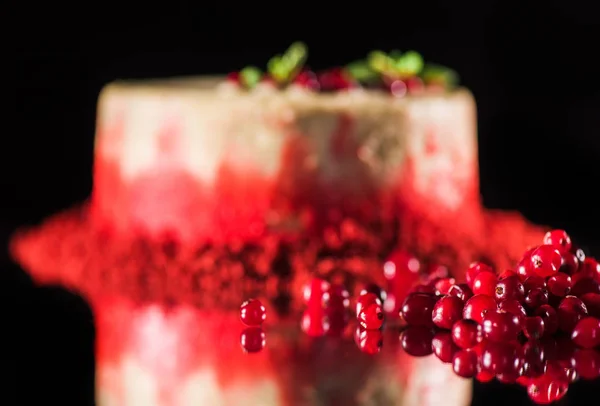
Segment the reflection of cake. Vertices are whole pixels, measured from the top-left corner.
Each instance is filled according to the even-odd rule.
[[[199,337],[184,334],[217,334],[210,329],[202,331],[203,319],[222,318],[225,310],[237,307],[248,296],[260,296],[271,309],[271,324],[281,315],[298,310],[300,286],[315,273],[355,290],[367,281],[384,281],[381,262],[396,246],[414,252],[427,262],[447,264],[455,274],[465,270],[467,263],[484,255],[500,269],[508,265],[530,241],[538,241],[541,233],[516,215],[485,212],[479,201],[474,101],[465,89],[444,88],[451,74],[438,68],[423,69],[415,52],[393,57],[378,53],[361,69],[328,72],[315,82],[308,72],[289,76],[277,63],[268,80],[249,89],[213,78],[114,83],[106,87],[100,96],[96,140],[93,195],[89,204],[52,218],[40,228],[18,234],[13,241],[13,253],[40,282],[58,282],[82,292],[91,300],[98,320],[99,405],[187,405],[213,393],[213,404],[240,405],[221,396],[233,388],[215,379],[221,358],[206,361],[204,349],[190,344]],[[156,340],[132,344],[128,339],[154,325]],[[455,386],[457,398],[467,402],[469,386]],[[249,88],[253,71],[245,70],[238,82]],[[269,393],[286,390],[287,382],[274,387],[265,382]],[[253,369],[235,356],[226,362],[241,363],[239,371]],[[258,370],[273,368],[269,357],[257,364]],[[141,355],[132,350],[136,346],[155,355]],[[185,331],[170,324],[182,322],[190,329]],[[181,385],[191,379],[190,396]],[[151,320],[138,327],[139,314]],[[162,384],[169,400],[157,395]],[[334,92],[315,92],[315,83],[323,88]],[[299,404],[277,399],[270,404]],[[378,74],[365,77],[365,66]],[[381,404],[367,398],[361,405]],[[177,363],[191,362],[185,369]],[[153,358],[151,365],[140,359]]]

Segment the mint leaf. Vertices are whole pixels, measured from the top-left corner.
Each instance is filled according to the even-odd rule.
[[[368,65],[367,61],[361,60],[362,61],[357,61],[350,64],[345,67],[346,72],[354,79],[359,82],[364,83],[371,83],[375,82],[379,80],[379,75]]]
[[[241,70],[239,74],[243,85],[247,88],[250,89],[254,88],[260,81],[262,77],[262,72],[259,68],[252,66],[248,66]]]
[[[397,61],[396,59],[395,67],[398,73],[402,77],[410,77],[414,76],[418,74],[422,71],[424,66],[424,62],[422,56],[418,53],[414,51],[408,51],[401,56]]]
[[[427,84],[440,84],[447,88],[451,88],[455,87],[458,83],[459,79],[458,75],[455,71],[442,65],[426,64],[421,74],[423,81]]]

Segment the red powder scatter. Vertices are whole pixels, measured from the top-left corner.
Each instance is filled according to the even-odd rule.
[[[13,238],[11,248],[13,256],[41,283],[59,283],[80,292],[93,302],[109,296],[122,296],[137,302],[183,302],[202,308],[237,308],[246,297],[262,298],[265,305],[283,309],[300,307],[302,286],[315,275],[344,284],[352,292],[369,282],[384,283],[382,262],[394,248],[401,248],[414,253],[425,263],[445,264],[460,279],[471,261],[483,260],[502,270],[515,264],[527,247],[541,242],[543,230],[527,223],[519,214],[480,210],[480,226],[474,227],[459,217],[441,224],[432,222],[406,210],[398,220],[399,240],[392,244],[381,235],[348,218],[327,228],[321,236],[307,235],[290,239],[269,233],[256,241],[244,243],[185,245],[166,240],[155,240],[118,237],[100,231],[92,225],[87,207],[66,211],[47,220],[41,227],[19,232]]]

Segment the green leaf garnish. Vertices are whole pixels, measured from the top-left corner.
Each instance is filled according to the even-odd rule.
[[[433,84],[441,85],[448,89],[454,88],[458,84],[459,78],[456,72],[449,68],[439,65],[431,64],[427,64],[423,69],[421,76],[426,85]]]
[[[288,83],[301,71],[308,56],[308,51],[306,45],[301,42],[296,42],[289,47],[283,55],[277,55],[269,60],[268,65],[268,71],[274,80],[281,85]]]
[[[254,88],[260,81],[262,77],[262,71],[258,68],[253,66],[249,66],[242,69],[239,73],[240,79],[242,84],[245,88],[250,89]]]
[[[400,56],[395,62],[395,68],[398,73],[400,77],[404,78],[418,75],[422,70],[424,66],[424,62],[422,56],[418,53],[414,51],[408,51]]]
[[[372,51],[367,57],[367,61],[368,65],[371,69],[379,74],[386,75],[390,74],[394,69],[394,61],[385,53],[381,51]]]
[[[366,61],[360,60],[361,61],[356,61],[346,66],[345,69],[346,71],[352,78],[360,83],[373,83],[379,81],[379,76],[377,72],[372,69]]]

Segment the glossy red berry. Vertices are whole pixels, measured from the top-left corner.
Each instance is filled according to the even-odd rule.
[[[442,278],[438,280],[437,280],[434,285],[435,289],[435,294],[441,296],[447,295],[449,291],[456,283],[455,279],[453,278]]]
[[[532,276],[527,277],[523,283],[526,292],[528,292],[532,289],[536,288],[540,288],[542,289],[546,288],[546,279],[536,275],[532,275]]]
[[[600,279],[600,263],[595,259],[591,257],[590,257],[585,258],[585,259],[581,265],[581,272],[583,272],[591,276],[596,280]]]
[[[495,297],[497,301],[505,301],[510,299],[519,300],[519,301],[524,299],[525,293],[524,287],[523,285],[517,276],[511,276],[501,280],[497,283],[494,291]]]
[[[466,273],[466,281],[468,286],[473,290],[473,285],[475,277],[482,272],[487,272],[494,273],[492,267],[484,263],[480,262],[473,262],[469,267]]]
[[[569,383],[546,374],[540,376],[531,380],[527,387],[527,392],[531,400],[537,404],[549,404],[560,400],[566,393],[568,389]]]
[[[473,296],[473,294],[471,290],[468,286],[467,284],[456,284],[458,285],[454,285],[449,289],[448,294],[450,296],[455,296],[462,300],[464,302],[465,302]]]
[[[534,273],[542,277],[548,277],[553,275],[559,270],[562,263],[562,257],[559,251],[554,247],[550,245],[542,245],[533,251],[530,258],[530,265]]]
[[[553,230],[546,233],[543,239],[543,243],[546,245],[550,245],[556,248],[562,253],[569,252],[572,247],[572,242],[570,236],[563,230]]]
[[[463,301],[454,296],[445,296],[438,300],[433,309],[432,314],[432,321],[437,327],[445,329],[451,329],[454,323],[462,318],[463,306]]]
[[[349,293],[346,288],[342,285],[338,284],[334,284],[329,287],[329,289],[322,294],[322,306],[325,308],[329,308],[341,310],[348,309],[350,301],[349,298]]]
[[[586,306],[589,315],[593,317],[600,318],[600,294],[596,293],[586,293],[580,297]]]
[[[310,90],[317,91],[320,89],[320,84],[317,75],[311,71],[306,70],[299,73],[294,80],[294,84]]]
[[[516,316],[510,313],[489,311],[484,315],[482,326],[482,330],[486,338],[492,341],[505,342],[516,340],[521,330],[521,323],[519,317]]]
[[[508,278],[513,277],[518,277],[518,273],[512,270],[505,270],[498,276],[498,280],[501,281]]]
[[[318,278],[314,278],[304,286],[303,291],[303,297],[306,304],[317,304],[322,302],[322,298],[324,293],[329,290],[330,285],[327,281]]]
[[[496,285],[498,280],[496,274],[491,272],[481,272],[473,278],[472,290],[475,295],[482,294],[494,297]]]
[[[559,271],[566,274],[571,275],[578,271],[579,267],[579,261],[576,255],[571,252],[563,252],[562,255],[562,262]]]
[[[474,350],[460,350],[455,354],[452,362],[453,370],[458,376],[465,378],[471,378],[477,375],[479,371],[479,366],[478,357]]]
[[[433,327],[432,315],[433,309],[438,300],[435,295],[427,293],[411,293],[405,300],[402,306],[400,314],[403,319],[408,325],[415,326]]]
[[[420,326],[410,326],[403,330],[400,336],[400,343],[403,350],[408,354],[417,357],[421,357],[429,355],[433,353],[432,342],[434,335],[433,329]]]
[[[557,313],[555,309],[549,305],[545,304],[535,309],[534,315],[539,316],[543,319],[545,328],[545,335],[551,335],[555,333],[558,329],[558,317]]]
[[[253,299],[249,299],[242,304],[240,308],[240,317],[242,322],[247,326],[260,326],[266,319],[266,309],[259,300]]]
[[[300,323],[302,331],[309,336],[314,337],[319,337],[324,335],[329,332],[330,326],[329,320],[326,314],[325,310],[319,307],[309,307],[303,312]]]
[[[265,347],[266,341],[266,336],[263,330],[259,327],[250,327],[243,330],[240,337],[240,343],[243,350],[247,353],[255,353],[261,351]]]
[[[591,380],[600,377],[600,352],[594,349],[577,349],[574,354],[573,358],[576,371],[582,378]]]
[[[571,278],[572,287],[570,293],[572,295],[577,297],[582,296],[587,293],[600,293],[600,283],[596,280],[592,278],[587,276],[583,272],[579,272],[574,274]]]
[[[387,297],[387,293],[384,289],[377,285],[370,283],[372,284],[367,284],[360,292],[360,296],[364,295],[367,293],[371,293],[377,296],[378,299],[383,303],[386,301]]]
[[[534,378],[542,375],[545,371],[545,354],[542,345],[536,341],[529,341],[524,344],[522,354],[522,375],[529,378]]]
[[[513,299],[507,300],[503,302],[500,302],[498,306],[498,310],[515,315],[520,319],[524,319],[527,315],[526,310],[518,300]]]
[[[475,320],[476,322],[481,323],[483,320],[485,314],[490,311],[495,311],[497,307],[495,301],[492,296],[484,295],[475,295],[468,300],[465,304],[463,311],[463,318]]]
[[[468,349],[474,347],[482,341],[482,332],[481,325],[474,320],[462,319],[453,324],[451,332],[454,343],[459,347],[463,349]]]
[[[432,348],[434,353],[438,359],[445,363],[451,363],[454,355],[459,349],[453,341],[451,333],[447,331],[438,331],[432,340]]]
[[[573,329],[578,322],[580,320],[585,317],[588,313],[584,303],[577,297],[569,295],[562,299],[557,309],[558,321],[558,325],[560,330],[569,334],[573,331]]]
[[[524,281],[529,277],[536,274],[535,273],[530,265],[531,254],[538,247],[534,247],[527,250],[524,254],[522,258],[516,266],[515,271],[518,275],[521,280]]]
[[[593,317],[585,317],[578,321],[573,330],[571,337],[575,344],[583,348],[590,349],[600,345],[600,320]]]
[[[358,320],[362,327],[369,330],[375,330],[380,328],[383,324],[384,318],[383,309],[379,303],[372,303],[363,308],[358,315]]]
[[[564,273],[559,272],[552,276],[548,278],[547,283],[548,291],[552,294],[558,297],[563,297],[569,294],[571,290],[571,277]]]
[[[539,288],[533,288],[527,293],[525,297],[524,302],[528,309],[533,310],[537,309],[541,306],[548,304],[549,296],[548,298],[548,293],[545,289]]]
[[[364,293],[366,294],[361,294],[356,300],[356,302],[355,313],[357,317],[362,312],[364,308],[372,304],[377,304],[382,305],[382,304],[378,297],[373,293]]]
[[[345,73],[343,69],[338,68],[334,68],[318,74],[318,79],[320,86],[321,91],[337,91],[344,90],[352,88],[356,86],[355,82]]]
[[[372,355],[379,353],[383,345],[383,335],[381,330],[369,330],[365,329],[360,326],[357,326],[354,337],[357,347],[363,352],[367,354]]]
[[[545,327],[543,319],[539,316],[534,316],[532,317],[528,317],[523,320],[523,332],[526,338],[533,340],[537,340],[541,338],[544,334],[544,329]]]
[[[516,344],[504,342],[485,341],[480,356],[482,369],[497,375],[502,374],[511,375],[520,370],[521,366],[522,366],[519,348]]]

